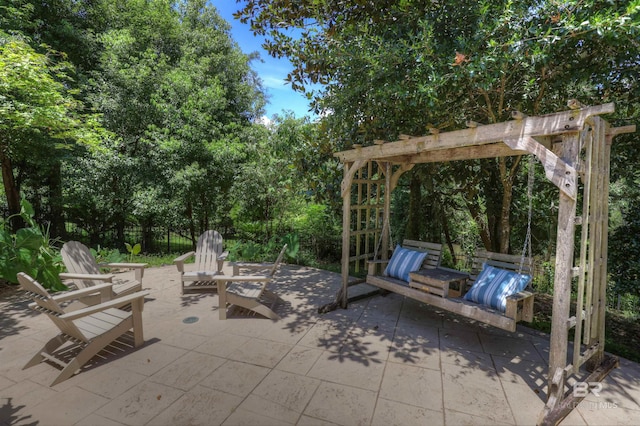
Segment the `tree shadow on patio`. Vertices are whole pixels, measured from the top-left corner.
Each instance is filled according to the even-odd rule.
[[[33,426],[38,425],[38,421],[33,421],[29,422],[29,419],[33,416],[29,415],[22,416],[18,413],[25,407],[25,405],[13,406],[12,402],[12,398],[6,398],[4,403],[0,407],[0,418],[9,425],[14,424],[20,424],[24,426]]]

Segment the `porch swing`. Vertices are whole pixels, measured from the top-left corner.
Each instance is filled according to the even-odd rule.
[[[425,250],[432,256],[430,261],[423,263],[420,271],[411,273],[409,280],[382,274],[380,266],[386,266],[390,261],[380,260],[369,262],[369,272],[364,280],[368,284],[428,304],[482,323],[508,331],[515,331],[517,323],[521,321],[529,322],[533,320],[534,295],[530,288],[530,281],[532,270],[532,258],[525,256],[523,251],[522,256],[490,252],[483,250],[476,250],[473,259],[471,273],[460,280],[462,274],[458,271],[440,267],[434,258],[435,252],[442,245],[410,240],[405,240],[398,249],[417,252]],[[469,297],[475,284],[488,286],[497,280],[504,280],[506,285],[514,287],[521,282],[522,286],[518,291],[503,293],[502,311],[498,306],[482,303],[483,295],[487,300],[492,299],[490,295],[481,294],[480,298]],[[443,287],[412,282],[416,274],[430,275],[437,282],[451,281],[457,288],[450,288],[448,282]]]
[[[592,373],[583,382],[599,382],[616,366],[616,359],[607,356],[604,351],[607,268],[608,202],[611,145],[616,135],[635,132],[635,125],[613,127],[599,116],[615,112],[614,103],[585,107],[577,101],[570,99],[567,111],[531,117],[515,112],[510,121],[485,125],[469,122],[466,129],[415,137],[401,135],[396,142],[375,141],[371,146],[354,145],[352,149],[334,153],[343,165],[344,174],[341,187],[343,203],[342,268],[342,285],[334,303],[325,306],[348,308],[350,286],[365,282],[507,330],[513,330],[518,319],[529,319],[533,313],[533,297],[525,294],[517,301],[516,318],[511,318],[458,299],[441,297],[395,282],[391,278],[370,273],[366,279],[353,280],[349,272],[362,270],[373,254],[375,241],[381,238],[383,261],[388,256],[389,238],[388,227],[382,226],[390,220],[391,194],[401,175],[417,164],[532,154],[541,162],[547,179],[559,189],[554,278],[553,310],[550,340],[547,403],[538,420],[539,424],[558,424],[583,397],[565,394],[565,385],[569,376],[575,375],[584,364]],[[525,272],[526,258],[497,259],[495,254],[477,252],[477,262],[510,264],[514,271]],[[572,285],[577,282],[577,305],[573,317],[570,308]],[[569,331],[575,327],[572,358],[569,360]],[[578,202],[581,198],[583,208],[578,216]],[[577,242],[577,226],[582,228]]]
[[[394,256],[387,260],[381,259],[378,255],[383,235],[390,230],[390,225],[385,219],[382,232],[374,253],[373,260],[368,262],[368,272],[365,282],[381,289],[399,294],[491,326],[514,332],[519,321],[532,322],[534,312],[534,296],[531,286],[533,264],[531,251],[532,192],[534,181],[534,157],[529,155],[528,186],[527,190],[528,204],[528,216],[527,229],[521,256],[478,250],[474,254],[471,271],[467,279],[460,280],[460,272],[440,267],[442,244],[408,240],[404,240],[402,246],[397,246],[394,255],[403,257],[394,264],[411,265],[407,269],[437,269],[437,271],[423,271],[431,276],[437,275],[438,279],[413,283],[414,279],[420,276],[393,268]],[[449,289],[449,283],[442,283],[449,280],[459,288]],[[416,259],[413,263],[408,257],[412,256]],[[385,265],[384,273],[380,273]]]

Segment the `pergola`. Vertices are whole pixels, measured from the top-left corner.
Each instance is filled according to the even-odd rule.
[[[371,259],[380,244],[383,256],[387,256],[390,241],[389,226],[391,195],[401,175],[420,163],[441,162],[532,154],[542,163],[546,176],[559,190],[558,218],[551,339],[549,361],[547,403],[539,419],[539,424],[555,424],[567,415],[584,396],[580,393],[565,393],[565,381],[583,365],[591,372],[587,382],[598,382],[617,365],[617,359],[604,356],[607,267],[607,250],[610,149],[613,138],[618,134],[634,132],[636,126],[612,127],[598,115],[614,112],[614,103],[583,108],[577,101],[569,101],[570,110],[547,115],[529,117],[517,112],[512,113],[513,120],[489,125],[467,124],[468,128],[444,133],[433,131],[431,135],[418,137],[402,136],[395,142],[376,141],[370,146],[354,145],[352,149],[334,154],[344,165],[344,175],[341,188],[343,200],[342,286],[335,303],[347,308],[349,287],[362,281],[350,281],[350,267],[359,271],[366,260]],[[577,281],[578,292],[576,314],[570,317],[571,288],[573,279]],[[573,357],[568,359],[569,331],[575,329]],[[576,232],[581,234],[576,244]]]

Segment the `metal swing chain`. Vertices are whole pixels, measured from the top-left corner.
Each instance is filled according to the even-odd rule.
[[[527,196],[528,198],[528,216],[527,229],[523,248],[522,252],[520,265],[518,273],[521,274],[524,266],[524,261],[527,253],[530,260],[532,258],[531,235],[532,211],[532,207],[533,189],[535,174],[534,163],[534,159],[533,155],[529,155],[529,159]]]
[[[386,225],[386,223],[383,223],[383,225],[381,233],[374,251],[374,254],[373,259],[376,260],[378,259],[378,253],[379,253],[382,241],[382,236],[385,231]]]

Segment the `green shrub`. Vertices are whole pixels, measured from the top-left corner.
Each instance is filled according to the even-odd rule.
[[[53,245],[56,241],[50,239],[48,230],[38,225],[34,219],[34,209],[28,201],[24,200],[21,203],[21,210],[19,214],[11,216],[5,219],[0,218],[0,276],[13,284],[18,284],[17,276],[18,272],[24,272],[37,280],[45,287],[52,290],[63,290],[67,287],[62,283],[58,275],[63,269],[60,253]],[[10,221],[16,216],[21,218],[26,226],[17,230],[14,235],[11,229]]]

